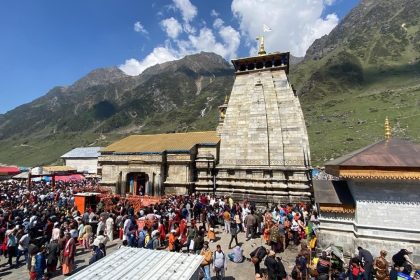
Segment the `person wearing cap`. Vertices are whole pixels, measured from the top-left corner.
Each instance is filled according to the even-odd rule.
[[[207,280],[211,280],[211,278],[210,265],[211,265],[213,261],[212,256],[212,252],[209,247],[209,244],[206,240],[203,245],[203,247],[200,253],[200,255],[204,257],[203,262],[202,260],[201,266],[204,272],[204,279]]]
[[[375,259],[373,265],[374,270],[375,272],[375,276],[377,280],[384,280],[389,279],[390,275],[389,270],[389,264],[387,260],[386,259],[387,252],[385,250],[381,250],[380,252],[380,256]]]

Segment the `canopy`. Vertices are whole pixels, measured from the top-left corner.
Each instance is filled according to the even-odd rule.
[[[61,181],[65,182],[76,181],[80,181],[85,179],[85,177],[83,175],[79,174],[73,174],[71,175],[55,176],[55,181]]]
[[[19,174],[12,177],[14,179],[28,179],[29,173],[30,172],[23,172]]]
[[[0,166],[0,175],[15,175],[21,173],[20,169],[18,167],[14,166]]]

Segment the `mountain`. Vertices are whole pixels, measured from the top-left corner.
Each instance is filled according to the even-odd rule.
[[[87,145],[105,145],[111,141],[130,133],[144,133],[169,132],[214,129],[217,124],[217,106],[223,103],[224,97],[231,89],[233,82],[233,68],[221,57],[213,53],[203,53],[187,56],[180,60],[159,64],[149,68],[138,76],[127,76],[117,68],[105,68],[94,70],[70,86],[53,88],[45,95],[29,103],[18,107],[0,116],[0,144],[6,148],[0,150],[0,161],[28,165],[49,163],[74,146]]]
[[[388,115],[393,127],[393,133],[396,137],[420,141],[420,126],[418,122],[420,115],[420,0],[361,0],[359,4],[327,35],[315,41],[309,48],[304,58],[291,58],[290,80],[299,94],[309,134],[313,164],[318,165],[328,160],[381,139],[384,135],[383,122]],[[47,164],[55,161],[68,150],[78,146],[105,145],[130,133],[164,133],[215,129],[217,125],[217,106],[223,103],[224,96],[230,93],[234,77],[233,70],[229,63],[216,54],[203,52],[178,60],[155,65],[147,69],[139,76],[126,76],[118,67],[96,69],[70,86],[54,88],[42,97],[14,109],[0,116],[0,162],[24,165]]]
[[[383,138],[384,134],[384,120],[388,116],[393,126],[393,136],[419,141],[420,137],[420,126],[418,122],[420,111],[420,0],[362,0],[329,34],[317,40],[309,47],[303,60],[291,69],[290,77],[299,94],[308,128],[313,164],[321,164],[328,160]]]

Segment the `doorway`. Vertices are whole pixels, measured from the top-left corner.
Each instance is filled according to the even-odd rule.
[[[127,174],[127,178],[126,193],[130,193],[130,194],[143,196],[144,195],[152,195],[153,193],[152,187],[149,181],[149,177],[146,173],[140,172],[132,172],[134,173],[129,173]]]

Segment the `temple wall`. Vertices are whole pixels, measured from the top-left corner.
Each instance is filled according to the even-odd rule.
[[[351,232],[342,231],[338,229],[334,230],[326,229],[321,228],[319,231],[318,244],[320,248],[324,249],[333,244],[343,248],[344,255],[351,256],[357,252],[357,247],[360,246],[370,251],[374,257],[379,256],[379,252],[384,249],[388,251],[387,259],[392,264],[391,257],[403,248],[408,248],[414,252],[411,258],[415,263],[420,264],[420,253],[418,248],[420,248],[420,241],[416,242],[406,242],[399,240],[386,240],[379,238],[358,236]]]
[[[420,182],[410,181],[367,181],[359,180],[353,181],[349,180],[348,185],[352,195],[356,203],[356,210],[354,220],[350,219],[342,214],[320,213],[320,220],[321,224],[319,234],[320,244],[323,248],[331,243],[344,247],[346,253],[350,253],[355,251],[358,245],[371,251],[374,256],[378,255],[380,250],[385,249],[389,252],[389,258],[401,249],[406,248],[413,251],[413,258],[416,263],[420,263],[420,227],[418,213],[420,213]]]
[[[148,175],[150,182],[154,180],[156,181],[157,176],[164,176],[164,158],[160,155],[105,155],[99,157],[98,161],[102,169],[102,176],[101,185],[102,185],[110,189],[113,193],[125,195],[126,191],[125,187],[127,182],[127,174],[132,173],[144,173]]]
[[[374,181],[376,182],[366,181],[348,181],[349,188],[356,202],[356,222],[361,228],[364,234],[379,234],[393,238],[408,239],[415,238],[420,241],[420,223],[414,221],[419,221],[420,205],[420,182],[402,181],[386,182]],[[384,230],[386,229],[395,229],[394,231]],[[369,226],[371,229],[364,227]]]

